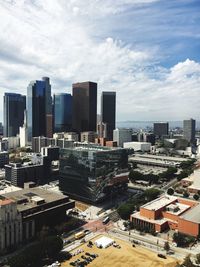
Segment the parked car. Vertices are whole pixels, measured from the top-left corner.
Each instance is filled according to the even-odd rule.
[[[160,253],[156,255],[161,258],[166,259],[166,256],[163,254]]]

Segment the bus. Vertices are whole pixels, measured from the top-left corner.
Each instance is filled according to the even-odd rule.
[[[110,220],[110,218],[109,217],[105,217],[102,222],[104,223],[102,224],[107,224]]]
[[[75,239],[79,239],[85,236],[85,233],[82,231],[75,234]]]

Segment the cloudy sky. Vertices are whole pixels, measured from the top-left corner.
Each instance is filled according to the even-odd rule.
[[[43,76],[50,76],[53,93],[60,92],[71,92],[71,83],[89,80],[98,82],[99,103],[101,91],[112,90],[117,91],[117,121],[128,120],[179,120],[192,117],[198,120],[200,116],[200,0],[194,0],[0,0],[0,99],[2,104],[4,92],[17,92],[26,94],[26,88],[30,80],[39,79]],[[3,107],[1,103],[0,108],[0,120],[2,120]]]

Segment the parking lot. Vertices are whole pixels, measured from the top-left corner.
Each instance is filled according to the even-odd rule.
[[[127,267],[176,267],[176,260],[172,258],[168,257],[165,259],[159,258],[156,253],[150,251],[138,246],[133,247],[132,244],[115,238],[114,240],[117,247],[112,245],[107,248],[97,248],[95,244],[91,246],[88,246],[88,242],[71,251],[72,254],[75,254],[71,259],[61,264],[62,267],[75,266],[79,266],[78,263],[82,262],[87,260],[87,266],[103,267],[101,266],[110,267],[122,267],[120,266]],[[100,236],[94,238],[92,241],[93,244],[102,235],[98,235]],[[72,263],[76,263],[73,266]]]

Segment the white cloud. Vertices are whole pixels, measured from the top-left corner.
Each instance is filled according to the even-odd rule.
[[[109,15],[114,16],[135,5],[147,4],[156,0],[120,0],[116,1],[106,0],[73,0],[69,1],[61,0],[18,0],[14,1],[5,1],[1,4],[0,15],[1,19],[0,50],[0,89],[0,98],[7,91],[26,93],[26,88],[30,80],[39,79],[43,76],[50,76],[52,83],[53,91],[70,91],[71,83],[88,80],[97,81],[99,86],[99,93],[103,90],[117,90],[118,119],[131,119],[135,120],[144,119],[181,119],[185,117],[197,116],[199,111],[198,102],[199,98],[200,64],[188,59],[177,64],[169,70],[158,65],[157,61],[160,55],[156,55],[157,49],[137,49],[121,40],[113,38],[112,32],[104,32],[101,38],[98,38],[104,18]],[[91,25],[94,20],[95,28]]]

